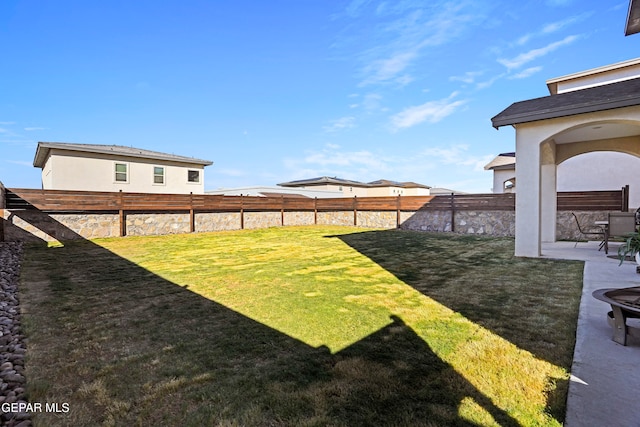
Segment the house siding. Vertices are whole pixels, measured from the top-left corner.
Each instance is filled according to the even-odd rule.
[[[60,150],[52,149],[49,157],[45,163],[42,173],[42,183],[44,189],[92,191],[115,191],[157,193],[185,193],[204,194],[204,166],[196,164],[191,165],[177,162],[93,153],[71,152],[67,150]],[[127,163],[128,182],[115,182],[115,163]],[[154,169],[157,165],[165,169],[165,184],[154,184]],[[198,170],[200,174],[200,183],[188,183],[188,170]]]

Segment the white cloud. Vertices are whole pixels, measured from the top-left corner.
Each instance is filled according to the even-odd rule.
[[[320,150],[308,150],[306,155],[301,158],[296,158],[290,157],[283,160],[285,167],[291,171],[292,179],[297,179],[308,178],[312,176],[336,176],[348,179],[367,180],[373,173],[377,174],[381,171],[386,171],[390,169],[384,156],[377,155],[367,150],[346,151],[342,150],[340,146],[333,144],[327,144]]]
[[[373,111],[382,109],[381,105],[381,101],[383,97],[379,94],[375,93],[369,93],[364,96],[362,103],[363,108],[368,111]]]
[[[492,160],[496,156],[492,154],[474,155],[468,154],[469,145],[465,144],[458,144],[447,148],[437,147],[428,148],[422,151],[420,155],[429,158],[431,162],[440,163],[446,165],[452,165],[468,167],[477,172],[484,171],[484,166]]]
[[[36,131],[45,130],[48,128],[40,127],[25,127],[24,130],[27,131]]]
[[[347,6],[345,10],[348,15],[354,17],[358,16],[362,8],[363,8],[372,0],[353,0]]]
[[[498,80],[506,75],[506,73],[502,73],[500,74],[495,76],[488,80],[481,82],[477,83],[476,88],[476,89],[480,90],[481,89],[485,89],[491,86]]]
[[[553,33],[557,32],[571,25],[579,22],[591,16],[593,12],[586,12],[581,14],[570,17],[559,21],[553,22],[546,24],[538,31],[526,34],[517,39],[514,45],[523,45],[535,38],[546,36]]]
[[[440,100],[432,101],[416,106],[409,107],[391,117],[392,126],[394,130],[397,130],[411,127],[426,121],[433,123],[439,122],[446,117],[452,114],[463,105],[467,103],[467,100],[459,100],[455,101],[453,100],[457,95],[456,91],[448,97]]]
[[[365,67],[364,72],[368,77],[359,85],[363,86],[371,84],[385,82],[393,79],[397,75],[402,72],[408,67],[412,60],[416,58],[418,52],[406,52],[402,53],[398,53],[390,58],[376,60]],[[407,76],[405,76],[403,81],[407,81]],[[402,84],[402,81],[398,82]]]
[[[544,56],[553,51],[559,48],[570,44],[577,40],[580,37],[576,35],[570,35],[559,41],[551,43],[544,47],[527,51],[529,52],[522,53],[511,59],[499,59],[498,62],[505,66],[509,70],[520,68],[523,65],[540,57]]]
[[[524,70],[516,74],[509,77],[509,79],[521,79],[529,77],[534,74],[539,72],[544,68],[541,66],[537,66],[535,67],[531,67]]]
[[[372,153],[366,150],[350,152],[343,152],[332,149],[314,153],[307,155],[304,159],[304,163],[326,167],[327,166],[353,166],[362,165],[373,168],[377,168],[383,166],[384,162]]]
[[[367,39],[363,45],[374,39],[377,44],[365,50],[359,57],[364,64],[361,70],[362,78],[360,86],[394,83],[404,86],[415,80],[411,73],[412,65],[423,57],[428,47],[441,46],[455,39],[471,25],[481,22],[484,16],[484,12],[477,3],[467,1],[430,3],[426,5],[422,2],[405,1],[391,4],[387,7],[378,8],[377,12],[381,17],[378,25],[372,29],[367,29]],[[391,17],[389,21],[381,19]]]
[[[356,119],[352,116],[347,116],[332,121],[331,123],[323,128],[325,132],[331,133],[355,127],[355,123]]]
[[[460,76],[453,76],[449,77],[450,82],[451,81],[459,81],[463,83],[470,84],[474,83],[477,77],[481,76],[484,73],[480,71],[474,71],[472,72],[465,72],[464,75]]]

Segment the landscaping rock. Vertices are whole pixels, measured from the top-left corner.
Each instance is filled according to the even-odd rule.
[[[13,403],[19,400],[24,403],[25,387],[26,379],[24,375],[24,355],[26,351],[25,337],[20,326],[20,316],[18,286],[22,254],[22,242],[0,242],[0,393],[0,403]],[[14,426],[27,427],[32,425],[31,414],[24,412],[17,413],[3,412],[0,416],[0,425],[5,426]]]

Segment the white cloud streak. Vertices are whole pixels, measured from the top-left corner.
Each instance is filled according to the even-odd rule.
[[[570,35],[559,41],[551,43],[544,47],[530,50],[529,52],[522,53],[511,59],[499,59],[498,62],[503,65],[509,70],[511,70],[519,68],[525,64],[550,53],[561,47],[568,45],[579,39],[579,36],[575,35]]]
[[[361,59],[365,64],[362,69],[363,78],[359,86],[391,83],[403,86],[414,80],[410,72],[414,63],[424,56],[425,48],[443,45],[458,37],[470,24],[481,21],[482,13],[474,2],[443,2],[439,4],[430,4],[426,7],[423,3],[401,2],[392,6],[377,9],[378,14],[388,16],[402,15],[402,18],[396,19],[380,26],[375,33],[376,38],[386,40],[367,50],[361,55]]]
[[[453,113],[468,102],[467,100],[453,100],[457,96],[457,92],[453,92],[449,97],[440,100],[430,101],[420,105],[409,107],[391,117],[392,128],[396,131],[402,129],[409,128],[424,122],[437,123]]]
[[[420,153],[421,156],[429,158],[433,162],[440,163],[446,165],[453,165],[467,167],[471,167],[474,172],[484,171],[484,166],[488,163],[495,157],[493,154],[479,155],[471,155],[468,153],[469,145],[465,144],[458,144],[447,148],[437,147],[427,148]]]
[[[351,116],[347,116],[332,121],[329,125],[323,127],[324,131],[328,133],[332,133],[351,128],[356,127],[355,123],[356,121],[355,117]]]
[[[516,74],[509,77],[509,79],[523,79],[528,77],[541,71],[544,68],[541,66],[537,66],[535,67],[531,67],[524,70]]]

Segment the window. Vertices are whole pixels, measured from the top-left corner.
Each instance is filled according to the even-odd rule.
[[[188,170],[188,182],[193,183],[199,183],[200,181],[200,171],[196,170]]]
[[[127,164],[125,163],[115,163],[115,181],[118,182],[128,182]]]
[[[165,171],[164,167],[154,167],[153,170],[153,183],[156,184],[164,184],[165,182]]]

